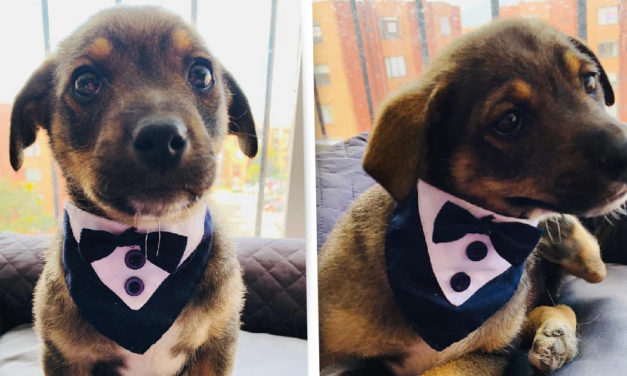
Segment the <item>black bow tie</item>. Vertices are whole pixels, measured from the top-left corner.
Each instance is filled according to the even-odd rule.
[[[138,233],[135,228],[130,228],[121,234],[117,235],[104,231],[87,229],[82,229],[80,237],[80,241],[78,246],[80,254],[84,260],[90,263],[108,256],[118,247],[131,246],[139,246],[146,256],[147,259],[160,268],[170,273],[175,271],[185,250],[187,243],[187,237],[173,233],[165,232]]]
[[[446,202],[437,215],[434,223],[433,242],[438,243],[452,242],[461,238],[468,234],[483,234],[488,235],[496,251],[505,259],[513,265],[520,265],[539,242],[542,232],[539,228],[519,222],[493,222],[494,217],[491,215],[480,218],[476,218],[468,211],[450,202]]]

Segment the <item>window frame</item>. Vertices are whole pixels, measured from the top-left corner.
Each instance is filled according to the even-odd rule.
[[[328,64],[324,63],[314,64],[314,74],[315,82],[317,86],[330,86],[332,83],[330,73],[330,68]]]
[[[619,58],[619,40],[606,40],[604,41],[599,41],[597,45],[598,57],[601,58]],[[609,45],[611,46],[610,51],[607,51]]]
[[[322,30],[320,25],[318,21],[313,21],[312,26],[313,41],[314,45],[318,45],[323,43],[323,39]]]
[[[401,31],[400,18],[397,16],[383,16],[379,18],[381,34],[381,38],[385,40],[390,39],[397,39],[401,38]],[[389,31],[387,26],[392,23],[396,23],[396,31],[392,32]]]
[[[387,77],[392,79],[395,78],[401,78],[407,76],[407,67],[406,60],[404,55],[400,55],[396,56],[389,56],[385,57],[385,64]]]
[[[597,8],[597,25],[600,26],[610,25],[614,25],[618,24],[619,20],[619,10],[617,5],[613,5],[615,6],[605,6]],[[605,22],[608,17],[606,14],[602,14],[602,11],[607,11],[609,10],[613,10],[615,15],[615,19],[611,20],[609,22]]]

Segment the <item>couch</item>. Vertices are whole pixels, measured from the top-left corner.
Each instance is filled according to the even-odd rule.
[[[234,376],[295,376],[307,374],[305,245],[302,239],[275,239],[239,238],[237,242],[247,290],[246,302],[242,318],[243,324],[239,339]],[[48,245],[51,239],[49,235],[22,235],[0,232],[0,376],[39,376],[43,374],[39,367],[39,347],[36,335],[32,329],[32,292],[43,265],[42,252]]]
[[[609,262],[607,278],[601,284],[589,284],[573,277],[566,277],[561,295],[556,302],[570,305],[576,313],[578,320],[579,352],[578,357],[553,374],[558,376],[627,375],[627,266],[621,264],[627,263],[627,220],[616,220],[616,225],[609,234],[605,234],[602,245],[604,261]],[[317,213],[318,219],[317,225],[318,247],[322,245],[334,224],[354,199],[375,183],[362,169],[361,162],[368,139],[368,134],[364,133],[332,147],[318,154],[316,158]],[[375,363],[363,361],[358,361],[338,367],[324,369],[324,376],[373,375],[387,375],[387,371]],[[506,376],[533,374],[533,370],[528,366],[526,349],[514,354]],[[600,220],[587,221],[590,226],[597,224]]]

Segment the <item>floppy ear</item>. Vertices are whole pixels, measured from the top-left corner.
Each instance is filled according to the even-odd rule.
[[[432,84],[419,84],[402,91],[383,104],[375,122],[375,127],[370,137],[363,161],[363,169],[389,192],[396,201],[402,201],[407,198],[417,181],[418,177],[420,158],[426,151],[426,145],[425,140],[427,128],[432,124],[437,122],[440,117],[439,105],[442,101],[444,84]]]
[[[240,148],[245,155],[252,159],[256,155],[258,148],[258,142],[252,113],[246,97],[230,73],[225,72],[224,77],[231,94],[230,104],[228,108],[229,122],[229,133],[237,135]]]
[[[613,105],[615,101],[615,96],[612,88],[606,73],[600,62],[597,57],[584,43],[573,37],[569,37],[569,41],[573,44],[578,51],[590,57],[598,67],[600,74],[600,80],[603,91],[606,106],[610,106]]]
[[[16,98],[12,107],[10,131],[10,161],[13,168],[16,172],[21,166],[23,161],[23,149],[31,145],[35,140],[38,126],[49,129],[51,118],[51,108],[50,104],[53,89],[54,65],[51,59],[43,63],[31,76]]]

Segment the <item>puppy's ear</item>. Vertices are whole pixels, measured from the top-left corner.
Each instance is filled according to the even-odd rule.
[[[229,122],[229,133],[237,135],[240,148],[245,155],[252,159],[256,155],[258,148],[258,141],[256,133],[254,120],[246,97],[230,73],[225,72],[224,77],[231,94],[230,103],[228,108]]]
[[[375,122],[375,127],[370,137],[363,161],[363,169],[389,192],[396,201],[402,201],[407,198],[417,181],[419,168],[420,158],[426,151],[426,131],[432,124],[437,122],[441,115],[440,106],[443,100],[444,92],[444,83],[424,85],[419,84],[403,90],[383,104]]]
[[[578,51],[590,57],[598,67],[600,75],[600,80],[603,91],[605,102],[607,106],[613,105],[615,101],[615,96],[612,88],[606,73],[600,62],[597,57],[584,43],[573,37],[569,37],[569,41],[573,44]]]
[[[10,131],[10,161],[13,168],[16,172],[21,166],[23,161],[23,149],[31,145],[35,140],[38,128],[39,126],[49,130],[51,118],[51,100],[53,89],[54,72],[55,66],[52,59],[43,63],[31,76],[16,98],[12,107]]]

